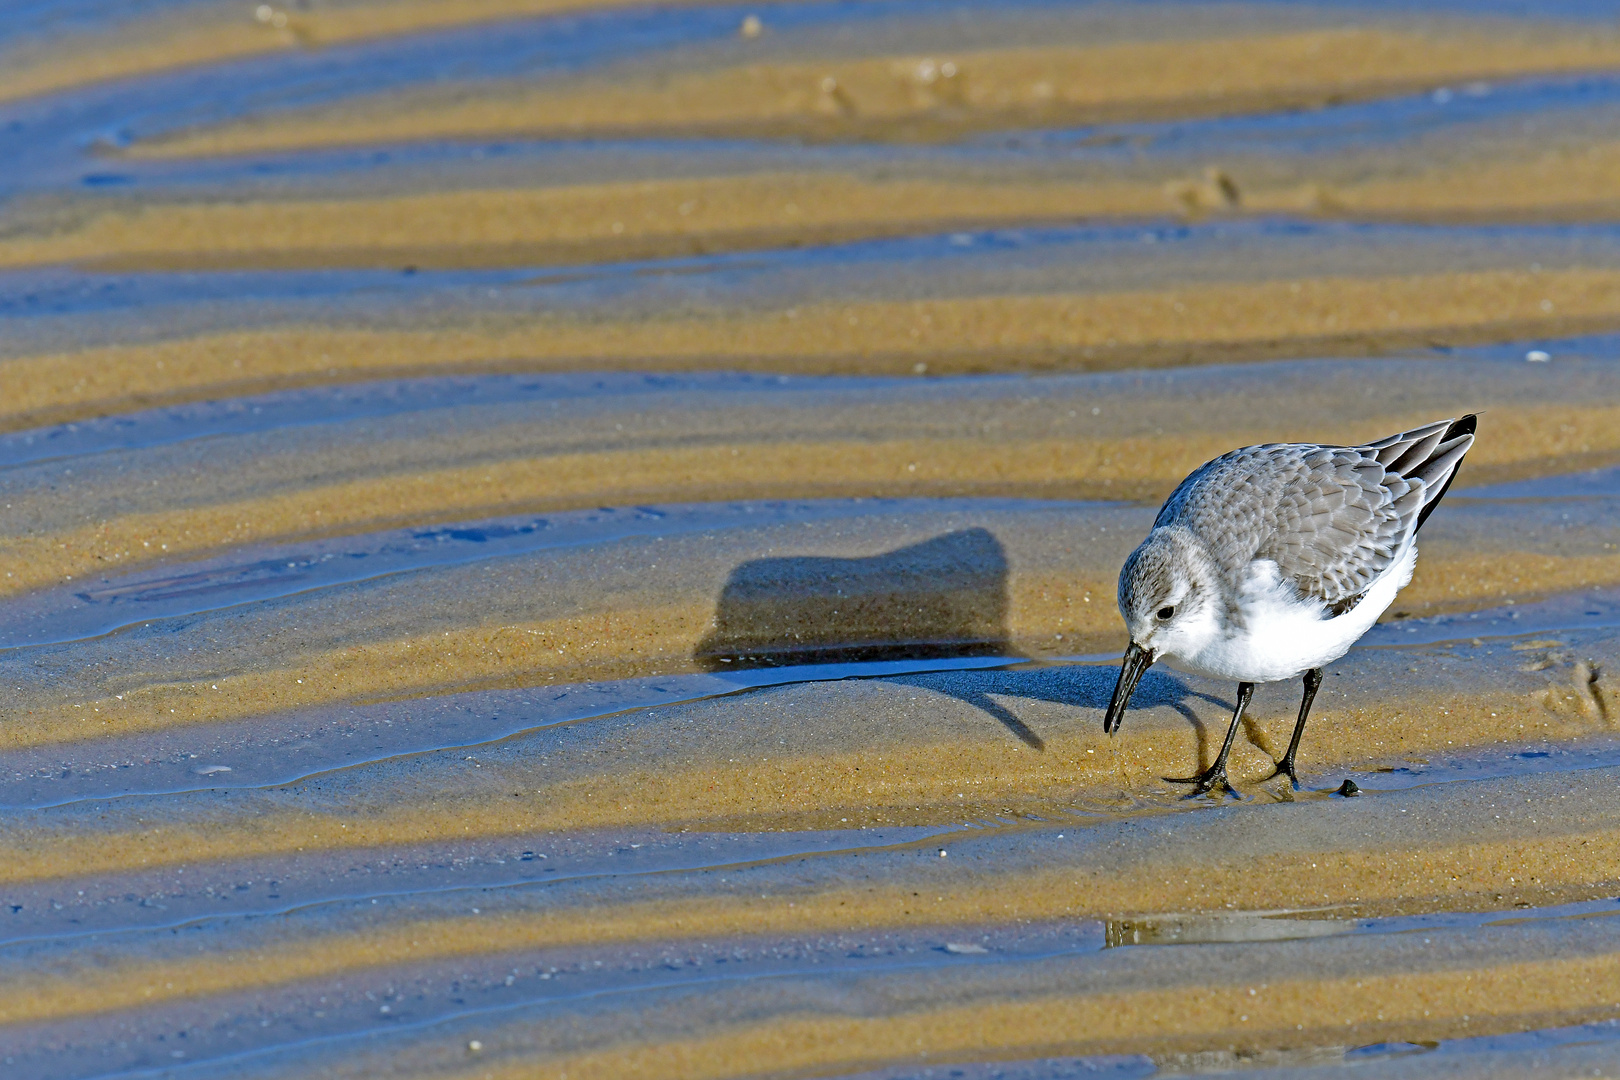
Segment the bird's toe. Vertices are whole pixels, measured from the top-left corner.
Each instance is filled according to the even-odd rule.
[[[1301,787],[1297,774],[1293,765],[1285,760],[1281,762],[1275,762],[1273,771],[1258,782],[1266,783],[1280,776],[1287,776],[1293,791],[1299,791]]]
[[[1193,789],[1186,797],[1194,798],[1209,794],[1218,789],[1238,800],[1243,797],[1230,784],[1224,768],[1216,768],[1192,777],[1163,777],[1166,782],[1192,785]]]

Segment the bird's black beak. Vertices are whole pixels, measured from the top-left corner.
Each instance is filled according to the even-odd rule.
[[[1125,652],[1118,680],[1104,719],[1104,731],[1111,734],[1120,727],[1124,712],[1138,683],[1155,658],[1152,652],[1133,642]]]

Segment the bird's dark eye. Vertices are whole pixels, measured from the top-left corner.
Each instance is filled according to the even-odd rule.
[[[1159,609],[1156,614],[1157,618],[1161,620],[1167,620],[1173,617],[1175,612],[1175,607],[1167,605]]]

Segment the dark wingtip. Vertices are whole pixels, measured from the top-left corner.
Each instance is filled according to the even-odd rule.
[[[1414,532],[1419,531],[1448,491],[1460,468],[1460,462],[1448,477],[1438,493],[1426,501],[1419,513]],[[1452,422],[1442,437],[1441,444],[1446,443],[1457,437],[1476,434],[1477,414],[1469,413]]]
[[[1476,433],[1477,423],[1477,414],[1470,413],[1463,416],[1453,422],[1448,428],[1440,441],[1445,442],[1463,435],[1471,435]]]

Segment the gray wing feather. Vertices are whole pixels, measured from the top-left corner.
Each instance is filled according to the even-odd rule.
[[[1181,524],[1198,533],[1218,563],[1236,582],[1256,558],[1274,560],[1284,578],[1293,580],[1302,593],[1337,607],[1350,606],[1397,559],[1447,485],[1473,440],[1473,417],[1439,422],[1358,447],[1305,444],[1275,444],[1239,449],[1208,463],[1188,477],[1165,504],[1155,525]]]

